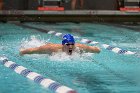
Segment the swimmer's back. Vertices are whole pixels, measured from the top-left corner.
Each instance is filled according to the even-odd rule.
[[[45,45],[39,47],[41,51],[42,50],[47,50],[45,51],[49,50],[51,52],[57,52],[58,50],[62,50],[62,46],[63,47],[61,44],[57,44],[49,43]]]

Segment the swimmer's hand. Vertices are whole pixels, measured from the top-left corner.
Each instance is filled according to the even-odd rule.
[[[22,56],[24,55],[23,52],[24,49],[20,49],[19,55]]]

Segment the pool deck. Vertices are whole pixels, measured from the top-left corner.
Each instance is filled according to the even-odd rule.
[[[140,11],[134,11],[136,12],[128,11],[120,11],[104,10],[73,10],[57,11],[45,11],[29,10],[24,11],[22,10],[7,10],[3,11],[5,10],[1,11],[0,12],[0,21],[4,22],[11,21],[29,22],[37,21],[40,22],[140,22]]]

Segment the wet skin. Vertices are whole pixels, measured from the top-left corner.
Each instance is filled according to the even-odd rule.
[[[64,44],[63,47],[63,51],[67,53],[68,55],[72,55],[72,51],[73,52],[75,48],[75,44],[71,43],[67,43],[69,44]]]
[[[62,45],[63,44],[58,44],[48,43],[50,44],[46,44],[39,47],[25,49],[21,49],[20,51],[20,55],[29,54],[47,54],[45,53],[50,54],[54,52],[62,51],[68,54],[69,55],[71,55],[76,48],[78,48],[83,51],[87,52],[96,53],[100,53],[100,48],[99,48],[95,46],[89,46],[82,44],[77,43],[75,44],[69,43]]]

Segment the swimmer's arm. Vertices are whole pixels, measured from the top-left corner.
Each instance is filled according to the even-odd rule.
[[[100,53],[100,48],[99,48],[95,46],[88,46],[84,44],[77,44],[78,47],[86,51],[87,52],[96,53]]]
[[[48,50],[49,52],[50,46],[46,45],[45,45],[38,47],[34,48],[24,49],[20,50],[20,55],[29,54],[39,54],[46,53]]]
[[[30,54],[36,53],[40,50],[38,46],[37,48],[35,48],[23,49],[20,50],[20,55],[29,54]]]

